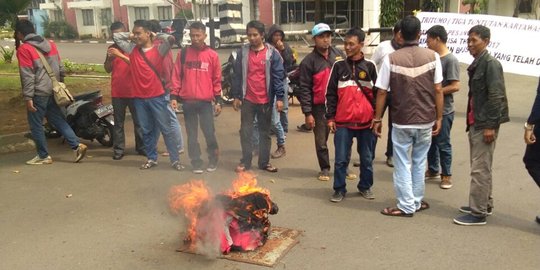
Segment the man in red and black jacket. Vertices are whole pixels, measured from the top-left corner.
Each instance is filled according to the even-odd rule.
[[[334,133],[335,157],[334,182],[333,187],[335,192],[330,200],[334,202],[340,202],[346,195],[346,180],[347,168],[350,161],[350,156],[353,138],[357,138],[357,149],[360,156],[360,180],[357,187],[361,196],[367,199],[374,199],[371,189],[373,182],[373,169],[372,165],[375,137],[371,130],[371,123],[374,116],[376,90],[374,87],[377,77],[376,65],[371,61],[365,59],[362,50],[366,34],[360,28],[352,28],[347,32],[344,45],[347,59],[336,61],[333,66],[326,90],[326,117],[329,130]]]
[[[322,181],[329,181],[329,176],[330,164],[327,143],[329,133],[324,116],[326,111],[325,102],[325,95],[327,82],[329,77],[331,68],[335,61],[345,58],[342,52],[331,46],[331,38],[332,32],[329,26],[323,23],[316,24],[311,32],[315,45],[314,50],[304,58],[300,65],[300,86],[296,96],[301,104],[302,111],[305,116],[305,123],[306,127],[314,130],[316,152],[320,169],[318,179]]]

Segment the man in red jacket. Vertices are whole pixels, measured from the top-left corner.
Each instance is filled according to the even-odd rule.
[[[330,199],[333,203],[342,201],[346,193],[346,180],[347,168],[350,161],[350,156],[353,138],[357,138],[357,149],[360,156],[360,180],[357,187],[361,196],[367,199],[374,199],[371,189],[373,182],[373,169],[372,165],[375,137],[370,128],[374,113],[375,84],[377,77],[376,65],[371,61],[365,59],[362,50],[366,34],[359,28],[352,28],[347,32],[344,45],[347,56],[347,60],[339,60],[334,62],[326,90],[326,117],[329,130],[334,133],[335,156],[334,183],[333,187],[335,192]]]
[[[171,108],[170,97],[167,87],[170,83],[170,71],[167,67],[167,63],[172,63],[170,51],[171,42],[167,42],[170,36],[163,35],[164,42],[154,42],[152,38],[155,34],[151,32],[149,21],[138,20],[134,24],[132,36],[134,43],[128,41],[129,33],[116,33],[112,36],[116,44],[124,51],[129,53],[134,102],[139,120],[143,133],[143,140],[147,161],[139,168],[149,169],[157,165],[157,140],[156,131],[160,131],[164,138],[172,167],[177,170],[183,170],[184,166],[179,162],[179,131],[174,128],[178,125],[170,115]]]
[[[203,173],[202,165],[201,152],[198,140],[198,133],[199,125],[204,135],[207,145],[207,151],[209,158],[209,163],[206,169],[210,173],[217,169],[218,156],[219,152],[218,145],[215,134],[214,121],[214,114],[218,115],[221,111],[221,67],[218,54],[205,44],[206,32],[206,26],[201,22],[196,21],[189,26],[190,36],[192,42],[191,46],[179,51],[175,65],[172,79],[172,95],[178,97],[183,103],[183,107],[187,136],[188,148],[188,152],[193,168],[192,172],[198,174]],[[173,108],[175,102],[173,97]]]
[[[114,43],[107,49],[107,56],[104,65],[105,70],[111,74],[111,90],[112,104],[114,111],[114,116],[113,151],[113,159],[118,160],[122,159],[124,155],[125,145],[125,138],[124,127],[126,107],[129,108],[134,124],[135,141],[137,153],[145,155],[142,140],[142,131],[139,125],[135,109],[133,102],[132,85],[130,66],[129,54],[123,51]],[[125,32],[125,27],[122,22],[115,22],[110,27],[111,33]]]

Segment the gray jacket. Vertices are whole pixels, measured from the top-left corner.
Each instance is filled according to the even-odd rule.
[[[501,124],[509,121],[509,117],[508,102],[506,94],[503,71],[502,67],[499,61],[491,56],[486,50],[468,67],[469,79],[469,104],[472,97],[472,108],[474,116],[474,126],[476,130],[484,129],[488,128],[493,129],[498,128]],[[471,108],[469,105],[467,108],[467,115],[469,115]],[[467,124],[467,131],[470,127]]]

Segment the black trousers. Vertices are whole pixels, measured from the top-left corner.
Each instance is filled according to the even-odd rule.
[[[538,141],[531,145],[527,145],[524,157],[523,156],[523,161],[528,172],[539,187],[540,187],[540,142]],[[535,137],[536,135],[537,140],[540,140],[540,126],[536,126],[534,132]]]
[[[270,158],[271,139],[270,134],[272,111],[272,103],[260,104],[256,104],[244,99],[241,108],[241,123],[240,132],[242,152],[242,158],[240,162],[244,165],[247,170],[251,168],[253,148],[252,141],[255,117],[257,116],[259,136],[259,151],[258,168],[263,169],[268,165]]]
[[[326,107],[323,103],[322,105],[312,105],[312,114],[315,120],[315,126],[313,130],[314,135],[315,139],[315,145],[318,162],[321,170],[327,169],[330,170],[329,152],[328,151],[327,142],[329,135],[329,130],[325,116],[326,111]]]

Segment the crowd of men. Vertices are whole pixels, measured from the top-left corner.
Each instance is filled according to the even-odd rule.
[[[448,36],[444,26],[434,26],[427,31],[427,48],[418,47],[421,23],[415,16],[407,16],[395,25],[393,39],[380,44],[373,56],[373,61],[365,58],[363,51],[365,33],[359,28],[351,28],[345,35],[344,52],[332,46],[332,29],[322,22],[312,28],[314,48],[300,63],[300,88],[295,94],[305,118],[302,128],[313,131],[319,170],[317,178],[322,181],[329,181],[331,166],[327,143],[330,133],[334,133],[335,153],[332,202],[341,202],[347,195],[345,179],[358,177],[348,172],[353,142],[356,137],[360,171],[357,187],[360,196],[371,200],[376,198],[371,189],[374,183],[373,164],[376,143],[382,132],[382,116],[388,111],[387,165],[394,168],[393,180],[397,204],[383,209],[381,213],[388,216],[409,217],[431,206],[424,199],[425,179],[441,178],[440,187],[447,190],[452,187],[452,150],[450,134],[454,117],[453,93],[460,90],[458,61],[446,46]],[[130,110],[134,122],[136,151],[147,158],[139,169],[150,169],[158,165],[157,142],[163,136],[172,168],[180,171],[186,169],[179,159],[184,147],[182,131],[175,111],[182,105],[187,137],[187,150],[193,173],[214,172],[217,168],[220,156],[213,118],[221,113],[221,67],[217,53],[205,44],[206,26],[200,22],[189,24],[190,46],[179,51],[174,62],[171,47],[175,42],[173,37],[159,32],[159,25],[151,21],[137,20],[129,33],[121,22],[115,22],[110,26],[115,44],[108,47],[105,68],[111,74],[111,94],[114,111],[113,160],[121,160],[126,152],[124,128],[126,108]],[[252,21],[246,25],[247,43],[237,50],[233,64],[232,91],[234,111],[240,111],[240,137],[242,156],[236,168],[237,172],[251,170],[253,155],[258,155],[257,168],[274,174],[279,169],[270,163],[270,159],[286,156],[285,141],[288,130],[287,110],[288,96],[287,72],[295,65],[296,60],[290,47],[284,41],[286,34],[275,24],[266,32],[264,23]],[[467,69],[469,76],[469,91],[467,107],[467,126],[471,155],[471,180],[469,204],[458,209],[465,214],[455,218],[454,223],[462,225],[483,225],[493,212],[492,185],[492,162],[499,126],[509,120],[502,65],[486,50],[490,40],[490,29],[478,24],[469,30],[468,48],[475,61]],[[37,146],[38,155],[26,164],[52,164],[43,134],[42,121],[45,116],[60,131],[75,153],[75,163],[84,157],[86,148],[73,133],[52,97],[51,79],[47,77],[37,52],[43,53],[58,79],[62,80],[63,72],[56,45],[35,34],[32,24],[21,20],[16,27],[17,38],[23,42],[17,53],[31,132]],[[536,141],[539,97],[525,128],[525,140],[529,146],[524,160],[531,175],[540,186],[538,167],[539,161]],[[199,127],[205,137],[208,162],[202,160],[198,136]],[[277,150],[271,154],[271,133],[277,136]]]

